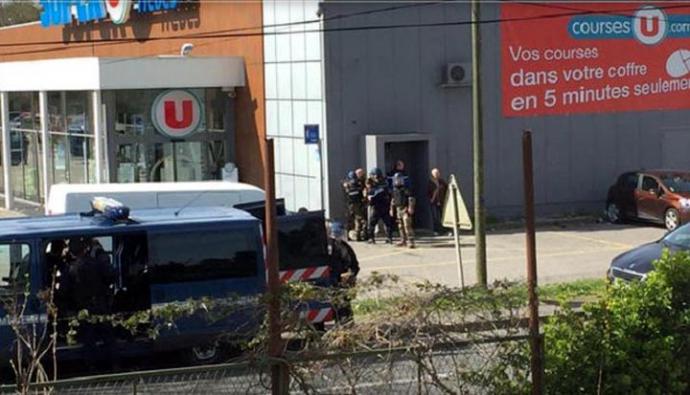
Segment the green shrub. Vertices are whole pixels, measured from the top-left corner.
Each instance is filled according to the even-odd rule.
[[[575,313],[567,308],[552,318],[545,326],[545,360],[547,393],[560,394],[683,394],[690,388],[690,353],[688,348],[690,315],[690,256],[685,253],[670,254],[666,251],[645,281],[629,283],[618,283],[609,287],[602,299],[584,306],[584,313]]]

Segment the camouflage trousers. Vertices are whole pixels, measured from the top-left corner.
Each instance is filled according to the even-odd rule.
[[[406,207],[396,207],[395,212],[397,222],[402,242],[414,243],[413,216],[408,213]]]
[[[356,240],[361,241],[366,239],[366,212],[364,204],[357,204],[349,203],[348,206],[348,237],[352,240]]]

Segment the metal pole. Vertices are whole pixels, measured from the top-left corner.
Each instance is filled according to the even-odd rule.
[[[543,386],[542,369],[541,346],[539,330],[539,305],[538,296],[536,291],[537,285],[536,242],[535,234],[534,191],[531,132],[528,130],[523,131],[523,165],[526,242],[527,273],[528,285],[529,309],[529,326],[531,357],[532,389],[532,394],[542,394]]]
[[[92,93],[92,110],[93,114],[94,142],[95,170],[95,183],[100,184],[102,181],[103,176],[102,165],[103,156],[102,147],[103,126],[102,117],[103,117],[102,108],[101,92],[95,89]],[[86,156],[85,160],[88,164],[88,156],[85,151]]]
[[[44,205],[47,206],[49,191],[51,183],[51,167],[49,163],[49,153],[52,146],[50,142],[49,129],[49,125],[50,119],[49,119],[47,103],[48,100],[46,91],[39,91],[40,134],[42,142],[41,161],[41,166],[43,169],[43,174],[42,185],[44,196]]]
[[[453,175],[451,175],[451,194],[453,201],[454,219],[454,223],[453,230],[455,243],[458,278],[460,283],[460,287],[464,288],[465,284],[464,279],[464,273],[462,261],[461,247],[459,235],[459,207],[457,199],[457,185]]]
[[[475,243],[477,283],[481,286],[487,287],[486,246],[485,223],[484,190],[483,141],[482,118],[480,60],[480,48],[481,44],[479,23],[480,19],[480,6],[478,0],[472,0],[471,7],[472,56],[472,60],[473,128],[473,147],[474,201]]]
[[[275,359],[282,358],[282,349],[280,311],[280,286],[278,262],[277,218],[275,188],[274,147],[274,139],[265,139],[264,147],[265,151],[264,181],[265,193],[265,216],[266,262],[268,281],[268,296],[267,300],[268,306],[269,356]],[[281,363],[273,362],[271,367],[272,389],[272,394],[277,395],[287,394],[288,390],[286,383],[287,376],[285,366]]]
[[[14,195],[12,190],[11,175],[11,138],[9,112],[9,96],[8,92],[0,92],[0,122],[2,129],[2,158],[4,182],[5,208],[11,211],[14,207]]]
[[[320,191],[321,199],[320,197],[321,206],[321,210],[326,210],[325,205],[325,194],[324,189],[325,185],[324,178],[323,153],[323,140],[320,136],[317,147],[319,156],[320,186]]]

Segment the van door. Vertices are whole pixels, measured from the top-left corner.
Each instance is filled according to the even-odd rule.
[[[208,337],[221,333],[234,334],[241,337],[253,334],[262,318],[256,305],[259,295],[265,291],[265,274],[258,222],[238,221],[238,225],[230,223],[163,231],[150,232],[148,236],[149,254],[148,276],[150,283],[150,297],[152,310],[159,309],[175,303],[211,298],[214,305],[228,305],[216,322],[207,321],[206,316],[196,315],[177,320],[175,327],[162,333],[155,343],[162,348],[186,348],[208,341]]]
[[[277,217],[278,228],[278,238],[280,278],[282,282],[295,281],[312,281],[321,286],[330,286],[330,272],[327,235],[325,225],[325,219],[322,211],[317,211]]]

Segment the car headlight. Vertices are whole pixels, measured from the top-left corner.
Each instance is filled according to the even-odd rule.
[[[681,198],[679,202],[680,202],[681,207],[685,209],[690,209],[690,199],[685,198]]]

